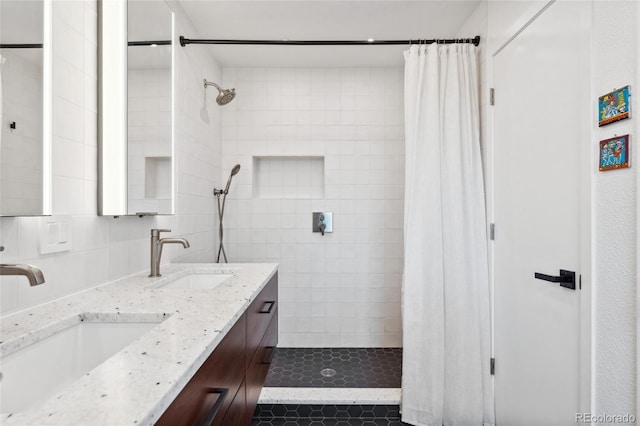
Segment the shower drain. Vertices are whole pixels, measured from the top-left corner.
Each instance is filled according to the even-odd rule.
[[[320,371],[320,374],[324,377],[332,377],[336,375],[336,370],[329,368],[325,368]]]

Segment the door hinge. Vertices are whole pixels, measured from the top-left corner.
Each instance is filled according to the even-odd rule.
[[[489,102],[491,106],[495,105],[495,90],[494,88],[490,88],[489,91]]]
[[[491,358],[490,361],[490,373],[491,375],[495,375],[495,358]]]
[[[489,236],[490,240],[495,240],[495,225],[494,223],[490,223]]]
[[[580,273],[579,278],[579,288],[581,291],[582,287],[582,277]]]

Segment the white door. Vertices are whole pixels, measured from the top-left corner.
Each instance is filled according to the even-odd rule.
[[[495,71],[494,141],[495,239],[494,329],[496,416],[497,425],[574,425],[580,408],[581,372],[581,305],[580,274],[589,266],[581,263],[581,193],[585,177],[583,164],[590,142],[585,116],[589,90],[587,52],[588,36],[581,29],[585,11],[583,3],[557,2],[549,7],[494,57]],[[536,272],[551,277],[560,276],[560,269],[575,272],[576,290],[533,276]]]

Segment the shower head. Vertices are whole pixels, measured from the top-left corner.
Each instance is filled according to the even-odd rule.
[[[215,83],[209,82],[204,78],[204,84],[205,90],[209,86],[215,86],[219,93],[216,98],[216,102],[221,106],[225,105],[229,103],[234,99],[236,94],[235,92],[235,88],[229,89],[222,89]]]
[[[238,164],[236,165],[235,165],[231,171],[225,190],[225,194],[228,193],[228,192],[232,178],[240,171],[240,165]]]

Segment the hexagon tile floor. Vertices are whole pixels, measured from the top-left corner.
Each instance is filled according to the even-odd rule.
[[[252,426],[345,426],[357,425],[362,426],[396,426],[405,425],[400,419],[399,409],[398,405],[316,405],[260,404],[257,408],[252,422]]]
[[[327,387],[350,388],[401,388],[402,358],[402,348],[276,348],[270,369],[264,387]]]

